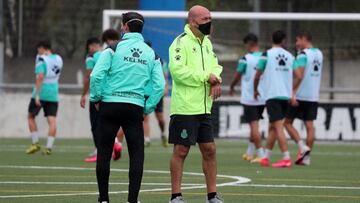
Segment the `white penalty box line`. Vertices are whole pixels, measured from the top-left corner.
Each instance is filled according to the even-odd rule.
[[[310,189],[324,189],[347,190],[360,190],[360,187],[353,186],[332,186],[310,185],[298,185],[276,184],[248,184],[252,181],[250,179],[238,176],[218,175],[218,177],[225,178],[233,179],[234,181],[223,183],[216,185],[219,187],[229,186],[240,187],[247,187],[270,188],[287,188]],[[94,185],[98,183],[94,182],[66,182],[34,181],[0,181],[0,185],[5,185],[18,184],[25,185],[23,184],[33,185],[37,184],[50,185]],[[98,195],[98,192],[78,193],[46,194],[22,195],[4,195],[0,196],[0,199],[19,198],[44,197],[58,197],[75,196],[79,196]],[[26,169],[49,170],[65,170],[88,171],[94,171],[94,168],[70,167],[64,167],[32,166],[20,166],[4,165],[0,165],[0,168]],[[206,184],[184,183],[182,188],[183,190],[198,189],[206,188]],[[139,192],[158,192],[169,191],[172,189],[165,187],[167,188],[159,188],[142,190]],[[170,183],[142,183],[142,185],[151,186],[170,186]],[[153,170],[144,170],[144,173],[148,173],[169,174],[169,171]],[[184,172],[185,175],[196,176],[204,176],[200,173]],[[111,185],[128,185],[128,183],[118,182],[112,182]],[[117,172],[129,172],[125,169],[112,169],[112,171]],[[108,192],[111,194],[124,194],[128,191],[118,191],[116,192]]]
[[[232,186],[245,187],[253,187],[274,188],[291,188],[318,189],[332,189],[353,190],[360,190],[360,187],[352,186],[337,186],[305,185],[297,185],[277,184],[237,184]],[[3,184],[12,185],[10,184],[33,185],[95,185],[98,183],[96,182],[71,182],[51,181],[0,181],[0,185]],[[142,185],[151,186],[171,186],[171,183],[142,183]],[[183,186],[205,186],[205,184],[187,183],[182,183]],[[128,182],[110,182],[109,185],[128,185]]]
[[[85,171],[95,171],[95,168],[74,167],[40,166],[27,166],[5,165],[0,165],[0,168],[15,169],[22,169],[49,170],[62,170]],[[0,199],[19,198],[42,197],[56,197],[75,196],[98,195],[97,191],[92,193],[80,193],[46,194],[24,195],[4,195],[0,196]],[[217,184],[217,187],[231,186],[235,186],[239,184],[248,183],[252,181],[250,179],[238,176],[217,175],[217,177],[229,179],[233,181]],[[182,190],[201,189],[206,188],[206,184],[183,184]],[[42,184],[42,182],[38,181],[2,181],[0,184]],[[60,183],[66,183],[63,185],[80,184],[86,183],[89,184],[97,184],[94,182],[45,182],[45,184],[49,185],[53,183],[56,185],[60,185]],[[168,187],[164,188],[158,188],[152,189],[140,190],[140,192],[156,192],[171,191],[171,188]],[[170,174],[170,171],[154,170],[144,170],[144,173],[156,174]],[[161,186],[170,186],[170,184],[162,183],[142,183],[142,185]],[[199,176],[203,177],[203,173],[185,172],[184,171],[183,175],[195,176]],[[116,172],[128,172],[128,169],[111,169],[111,171]],[[127,190],[126,191],[110,192],[108,194],[123,194],[128,192]],[[121,185],[126,183],[109,183],[112,184],[117,184]]]

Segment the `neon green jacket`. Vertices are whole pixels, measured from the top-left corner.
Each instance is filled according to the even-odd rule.
[[[199,38],[196,38],[190,29],[189,25],[185,25],[184,33],[180,35],[174,40],[169,49],[169,68],[173,82],[171,102],[171,115],[187,115],[210,114],[213,100],[209,95],[211,85],[207,81],[211,73],[215,74],[221,81],[220,75],[222,71],[222,67],[218,63],[217,57],[213,51],[212,42],[205,36],[202,42]]]

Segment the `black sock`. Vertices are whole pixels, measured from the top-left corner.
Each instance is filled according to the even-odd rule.
[[[171,195],[171,200],[172,200],[179,196],[182,196],[182,193],[175,193]]]
[[[208,200],[215,198],[215,197],[217,193],[216,192],[212,192],[207,194],[208,198]]]

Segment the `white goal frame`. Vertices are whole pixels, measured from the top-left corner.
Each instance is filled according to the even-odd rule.
[[[360,14],[356,13],[305,13],[283,12],[231,12],[215,11],[210,13],[213,19],[246,20],[266,20],[289,21],[360,21]],[[186,11],[168,11],[146,10],[133,10],[141,14],[145,17],[154,18],[169,18],[186,19],[188,12]],[[103,10],[103,30],[107,29],[111,27],[110,23],[111,23],[110,19],[114,17],[121,17],[122,14],[132,10]]]
[[[360,13],[317,13],[283,12],[236,12],[216,11],[212,11],[211,14],[212,19],[218,19],[241,20],[264,20],[287,21],[360,21]],[[111,28],[111,18],[115,18],[117,17],[121,18],[122,14],[131,11],[137,12],[141,14],[145,17],[152,18],[160,18],[187,19],[188,11],[171,11],[149,10],[103,10],[103,22],[102,29],[105,30]],[[321,91],[323,93],[335,93],[360,94],[360,88],[339,88],[335,87],[333,88],[322,88]],[[229,89],[228,87],[224,87],[224,90]]]

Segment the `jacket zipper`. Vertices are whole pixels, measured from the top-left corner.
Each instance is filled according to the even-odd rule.
[[[202,47],[202,42],[198,41],[200,46],[201,53],[202,63],[203,71],[205,71],[204,62],[203,52]],[[206,95],[207,97],[206,88],[206,82],[204,82],[204,93],[205,91],[204,99],[204,103],[205,111],[204,111],[206,115],[207,104],[206,106]]]

